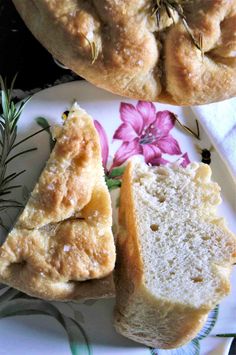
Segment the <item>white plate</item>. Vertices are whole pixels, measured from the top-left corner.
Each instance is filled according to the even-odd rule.
[[[74,329],[75,338],[69,343],[66,333],[54,318],[42,315],[30,315],[5,318],[0,320],[0,354],[23,355],[27,354],[34,355],[67,355],[71,354],[118,355],[145,355],[156,354],[158,350],[153,350],[129,340],[116,333],[112,325],[112,313],[114,300],[100,300],[95,302],[75,303],[66,304],[54,303],[57,308],[67,316],[76,318],[81,327]],[[137,102],[116,96],[99,89],[85,82],[81,81],[61,85],[43,91],[35,95],[27,105],[19,122],[19,136],[24,136],[34,132],[39,128],[35,122],[35,117],[42,116],[47,118],[51,125],[55,123],[61,123],[62,112],[69,108],[74,99],[96,119],[101,123],[108,137],[110,153],[110,161],[123,141],[113,140],[113,134],[121,123],[120,112],[120,102],[131,103],[136,107]],[[49,154],[49,137],[45,131],[26,143],[25,147],[37,146],[38,150],[16,160],[13,169],[22,169],[28,170],[19,180],[31,191]],[[235,196],[236,190],[232,180],[225,168],[216,151],[212,151],[211,155],[212,163],[213,177],[222,187],[223,202],[218,212],[227,218],[228,223],[232,231],[236,232],[236,224],[235,220],[236,206]],[[196,145],[209,149],[211,145],[208,138],[201,128],[201,142],[197,140],[182,130],[176,123],[174,128],[169,132],[178,142],[182,153],[187,152],[191,161],[201,161],[201,156],[196,149]],[[218,319],[210,335],[236,332],[236,322],[232,316],[236,306],[234,300],[236,293],[235,287],[230,295],[221,304]],[[201,355],[211,354],[228,355],[231,339],[209,336],[199,341]],[[196,132],[195,118],[190,108],[182,108],[155,103],[157,111],[169,110],[178,114],[179,118]],[[199,353],[191,343],[184,349],[170,352],[172,354],[180,353],[189,355]],[[181,155],[172,155],[164,154],[165,159],[173,161],[179,159]],[[119,190],[113,190],[112,195],[114,201],[117,197]],[[167,351],[158,351],[158,354],[171,354]],[[4,304],[0,295],[0,311]],[[234,269],[234,284],[236,284]],[[23,197],[18,193],[18,198]]]

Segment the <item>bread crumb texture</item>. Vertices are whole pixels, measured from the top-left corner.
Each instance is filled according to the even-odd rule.
[[[146,345],[161,348],[174,348],[180,346],[193,338],[203,325],[209,311],[217,305],[221,299],[229,293],[230,289],[229,278],[232,264],[236,261],[236,237],[227,229],[224,219],[216,215],[216,208],[221,202],[219,185],[211,180],[211,170],[209,166],[204,164],[192,163],[186,169],[176,165],[161,167],[150,167],[142,163],[133,161],[129,164],[124,176],[121,194],[120,221],[122,226],[118,243],[117,290],[117,302],[115,316],[115,325],[118,332]]]
[[[104,180],[99,139],[91,118],[75,104],[63,127],[55,129],[56,143],[44,170],[15,226],[0,249],[0,281],[17,288],[31,295],[48,299],[75,299],[85,296],[87,291],[86,280],[105,278],[113,271],[115,259],[115,248],[111,228],[112,224],[110,196]],[[93,297],[94,289],[89,296]]]

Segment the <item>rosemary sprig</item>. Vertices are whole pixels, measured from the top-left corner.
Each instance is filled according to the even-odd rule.
[[[0,113],[0,213],[10,208],[20,208],[24,206],[20,202],[8,197],[13,191],[22,187],[22,185],[13,183],[16,179],[26,171],[24,170],[7,174],[8,165],[17,158],[28,153],[36,150],[38,148],[23,149],[17,152],[15,149],[23,143],[37,134],[45,130],[46,129],[42,129],[21,140],[16,143],[17,133],[17,125],[22,112],[26,104],[30,98],[26,99],[18,105],[15,105],[12,99],[12,92],[14,84],[15,84],[16,76],[14,78],[8,90],[6,84],[0,75],[1,99],[2,110]],[[5,228],[2,222],[2,218],[0,216],[0,225]]]
[[[203,57],[203,41],[202,34],[200,34],[198,39],[196,39],[191,30],[187,22],[182,5],[176,0],[154,0],[154,4],[152,10],[152,16],[156,17],[158,28],[160,24],[161,12],[164,8],[168,16],[168,17],[172,19],[173,23],[175,23],[175,18],[174,20],[173,12],[176,12],[181,20],[184,27],[190,37],[192,42],[196,48],[200,50]]]
[[[91,55],[91,64],[94,64],[98,57],[98,49],[94,41],[90,41],[81,31],[80,34],[85,40],[86,40],[90,47]]]
[[[21,205],[18,201],[8,200],[7,201],[1,198],[4,195],[11,193],[13,187],[18,186],[17,188],[22,185],[8,185],[19,174],[15,173],[11,174],[6,177],[6,172],[8,163],[14,159],[19,155],[25,154],[29,151],[35,150],[35,148],[25,151],[24,150],[11,156],[11,155],[17,134],[17,123],[22,112],[25,104],[28,100],[20,104],[17,109],[11,99],[12,95],[12,90],[17,76],[15,76],[9,89],[7,89],[2,77],[0,77],[1,91],[1,96],[2,112],[0,115],[0,210],[2,211],[10,207],[21,207]],[[23,173],[21,170],[20,174]]]
[[[182,123],[181,122],[176,114],[174,114],[175,119],[177,123],[181,126],[181,128],[189,134],[195,137],[196,139],[201,140],[200,136],[200,132],[198,120],[196,118],[195,122],[196,122],[197,133],[195,132],[191,129]]]

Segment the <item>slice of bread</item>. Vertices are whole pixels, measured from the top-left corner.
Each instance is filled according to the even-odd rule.
[[[136,341],[157,348],[175,348],[180,346],[194,338],[203,325],[209,313],[230,290],[229,278],[232,264],[236,259],[236,238],[226,227],[223,219],[216,216],[216,206],[221,202],[220,195],[220,188],[217,183],[211,181],[211,170],[209,166],[204,164],[193,163],[186,168],[176,166],[150,167],[143,163],[135,161],[131,161],[126,169],[122,183],[119,215],[121,227],[118,240],[116,284],[117,300],[115,312],[115,326],[117,331],[123,335]]]
[[[99,138],[92,119],[85,111],[74,105],[64,125],[55,129],[56,143],[44,170],[15,226],[0,249],[0,281],[16,288],[30,295],[47,299],[58,299],[63,300],[109,296],[113,293],[113,278],[112,273],[115,261],[115,247],[111,229],[112,223],[112,216],[110,196],[105,182],[101,156]]]

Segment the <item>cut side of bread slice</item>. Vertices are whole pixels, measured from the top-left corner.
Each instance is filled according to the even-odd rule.
[[[116,287],[117,297],[115,313],[115,326],[117,331],[123,335],[134,340],[155,348],[176,348],[193,339],[204,324],[208,314],[230,290],[229,278],[232,264],[236,259],[236,238],[227,228],[223,219],[216,216],[216,207],[221,202],[220,195],[220,188],[217,183],[211,181],[211,170],[209,166],[204,164],[192,163],[186,169],[176,165],[161,167],[150,167],[143,163],[133,160],[128,165],[124,174],[122,183],[119,216],[121,226],[118,241],[117,256]]]
[[[63,300],[109,296],[113,293],[113,278],[111,274],[113,270],[115,261],[115,247],[111,229],[112,223],[112,216],[110,196],[105,182],[101,156],[99,138],[91,117],[75,103],[63,126],[55,129],[56,144],[44,169],[26,205],[15,226],[0,249],[0,281],[16,288],[30,295],[47,299],[58,299]]]

